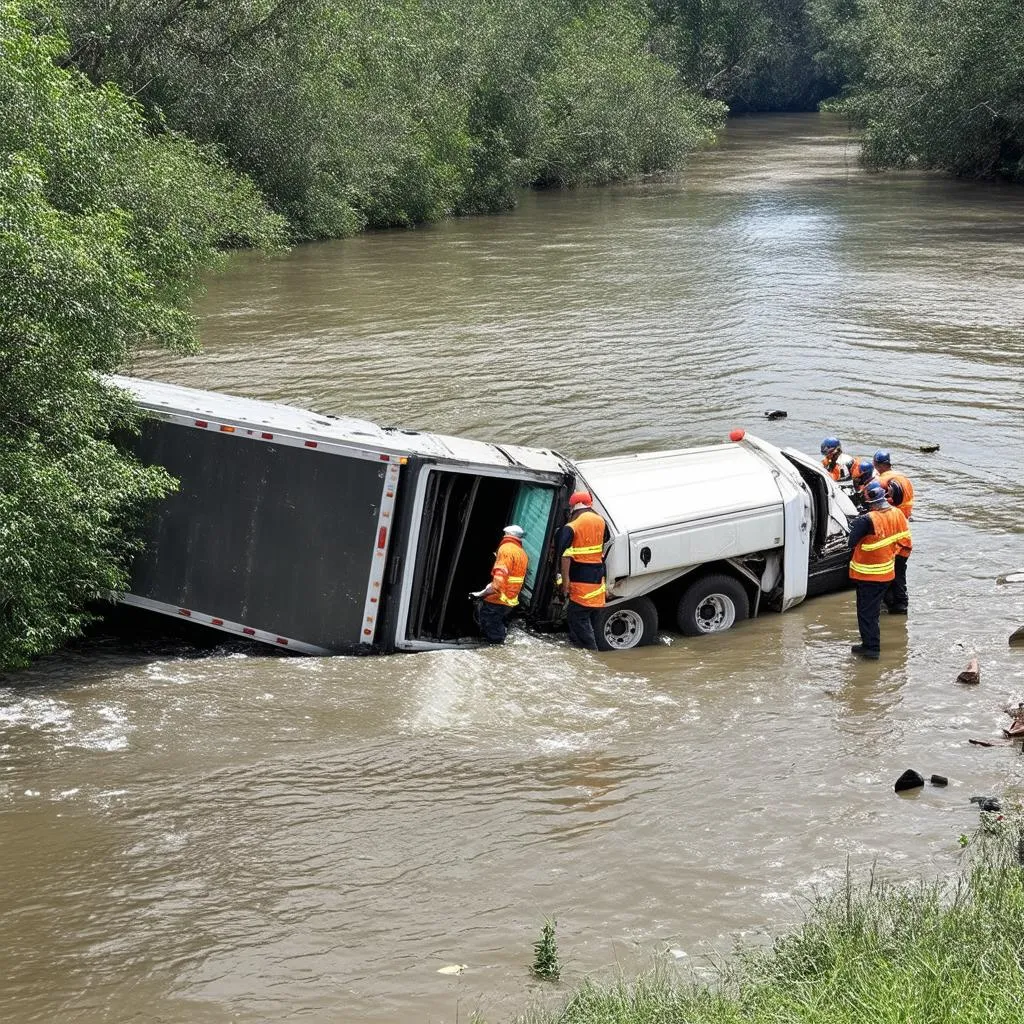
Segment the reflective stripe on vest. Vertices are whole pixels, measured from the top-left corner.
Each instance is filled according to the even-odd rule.
[[[597,564],[602,561],[603,543],[605,528],[605,521],[601,516],[588,509],[567,524],[573,532],[573,541],[571,546],[562,552],[562,557],[568,557],[584,564]]]
[[[571,581],[569,585],[569,600],[576,604],[588,607],[603,607],[605,603],[606,586],[603,578],[601,583],[595,587],[593,583]]]
[[[872,510],[868,513],[873,529],[873,538],[866,537],[856,544],[849,567],[849,574],[852,579],[873,582],[889,582],[895,578],[895,557],[901,541],[910,537],[905,517],[897,508],[889,507],[884,510]]]

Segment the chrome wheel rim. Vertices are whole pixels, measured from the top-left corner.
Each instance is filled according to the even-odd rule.
[[[733,600],[727,594],[708,594],[698,606],[695,613],[695,624],[698,630],[703,633],[711,633],[730,629],[736,620],[736,609]]]
[[[630,609],[622,609],[612,612],[604,623],[603,632],[604,639],[610,648],[617,649],[629,649],[637,645],[643,637],[644,626],[642,618],[638,612]]]

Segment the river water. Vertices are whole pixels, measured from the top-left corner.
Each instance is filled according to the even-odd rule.
[[[804,115],[739,119],[677,179],[603,189],[526,195],[516,213],[298,248],[274,260],[239,255],[199,303],[205,354],[190,360],[150,354],[135,369],[142,374],[432,430],[556,448],[583,457],[721,439],[734,425],[811,452],[832,432],[856,455],[884,446],[917,486],[909,618],[883,619],[883,660],[869,665],[849,657],[856,630],[852,594],[830,595],[718,636],[599,656],[518,632],[505,648],[350,660],[257,656],[246,646],[196,652],[179,642],[141,651],[98,640],[45,660],[0,689],[0,941],[6,950],[0,1017],[12,1021],[454,1022],[477,1010],[494,1024],[594,973],[604,978],[664,954],[700,968],[711,954],[798,922],[810,891],[872,867],[891,878],[947,874],[958,865],[958,836],[978,823],[969,796],[1018,787],[1024,765],[1016,748],[971,747],[967,738],[999,735],[1002,703],[1024,699],[1024,652],[1007,647],[1007,635],[1024,622],[1024,585],[996,581],[1024,564],[1020,511],[1024,433],[1024,191],[917,176],[868,177],[856,167],[856,144],[839,121]],[[531,983],[527,970],[544,916],[557,917],[564,987]],[[950,776],[950,786],[896,797],[892,782],[906,767]],[[974,653],[981,659],[982,685],[963,688],[953,679]],[[437,973],[451,963],[468,965],[461,977]]]

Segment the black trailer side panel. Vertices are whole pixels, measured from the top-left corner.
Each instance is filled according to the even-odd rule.
[[[132,446],[144,462],[164,465],[180,482],[180,490],[160,504],[148,526],[146,549],[134,562],[131,594],[183,608],[191,609],[333,650],[350,649],[360,642],[365,602],[377,538],[378,521],[387,463],[245,438],[155,420],[148,422]]]

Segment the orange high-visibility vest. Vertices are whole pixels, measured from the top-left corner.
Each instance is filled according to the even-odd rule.
[[[518,596],[522,588],[526,575],[528,563],[528,557],[518,538],[504,536],[499,547],[491,574],[491,580],[494,592],[485,596],[484,601],[509,607],[518,605]]]
[[[891,582],[895,577],[895,556],[902,542],[911,540],[906,518],[900,510],[891,506],[884,510],[872,510],[867,513],[871,520],[873,533],[861,539],[855,547],[849,567],[849,577],[855,580],[869,582]]]
[[[909,520],[913,510],[914,496],[914,489],[910,480],[904,475],[890,469],[879,475],[879,482],[888,489],[888,485],[891,480],[897,482],[903,491],[903,502],[897,506]]]
[[[589,509],[584,511],[567,524],[573,532],[573,543],[562,553],[562,557],[568,557],[579,564],[601,564],[603,560],[603,543],[606,523],[600,515]],[[569,597],[572,602],[588,607],[603,607],[605,603],[606,586],[604,577],[599,583],[573,581],[570,576],[569,585]]]

